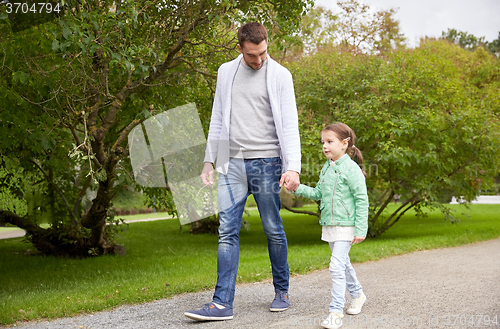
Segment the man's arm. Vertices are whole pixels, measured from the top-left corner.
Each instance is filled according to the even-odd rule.
[[[205,185],[212,186],[214,182],[213,176],[214,172],[213,164],[209,162],[205,162],[204,165],[202,172],[200,176],[200,177]]]
[[[204,161],[214,163],[218,151],[218,147],[222,126],[222,110],[221,91],[222,87],[218,78],[217,82],[214,100],[212,108],[212,112],[209,129],[207,141],[207,146],[205,152],[205,157]]]
[[[282,130],[284,146],[282,150],[285,154],[286,164],[285,171],[293,171],[300,174],[301,168],[301,160],[300,137],[298,123],[298,113],[296,105],[293,81],[291,73],[283,67],[281,81],[281,85],[279,99],[280,97],[280,102],[282,121]]]

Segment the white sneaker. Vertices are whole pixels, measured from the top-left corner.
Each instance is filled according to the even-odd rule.
[[[365,294],[363,292],[362,295],[360,297],[352,299],[350,306],[347,310],[346,313],[352,315],[356,315],[360,313],[363,305],[367,299]]]
[[[335,313],[336,312],[331,312],[326,319],[322,321],[321,326],[323,328],[333,329],[337,329],[341,327],[342,325],[342,319],[344,316],[343,314]]]

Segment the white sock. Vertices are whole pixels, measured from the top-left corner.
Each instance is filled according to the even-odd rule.
[[[219,309],[224,309],[225,307],[214,302],[212,303]]]

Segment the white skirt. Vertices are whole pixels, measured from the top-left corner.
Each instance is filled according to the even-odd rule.
[[[355,229],[354,226],[331,226],[323,225],[322,228],[322,235],[321,240],[328,242],[343,241],[352,241],[354,238],[354,233]]]

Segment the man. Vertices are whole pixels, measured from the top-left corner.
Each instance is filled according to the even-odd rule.
[[[271,263],[275,296],[270,308],[271,311],[283,311],[288,309],[289,268],[287,258],[287,242],[279,212],[281,206],[279,190],[282,185],[293,191],[299,186],[300,158],[300,141],[298,129],[298,119],[292,77],[289,71],[268,56],[267,51],[268,40],[266,28],[261,23],[247,23],[238,30],[238,48],[241,53],[238,58],[222,65],[219,69],[203,171],[200,177],[205,185],[213,185],[214,162],[217,158],[216,169],[220,173],[218,187],[219,213],[220,222],[217,272],[218,278],[212,303],[207,304],[200,310],[184,312],[186,316],[199,321],[214,320],[228,320],[233,318],[233,304],[239,257],[239,234],[245,202],[250,193],[254,196],[268,242],[268,249]]]

